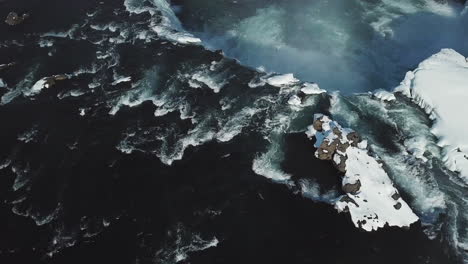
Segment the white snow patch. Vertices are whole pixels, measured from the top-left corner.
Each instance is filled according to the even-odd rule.
[[[39,94],[44,88],[49,88],[49,86],[47,83],[48,77],[44,77],[46,78],[43,78],[38,81],[32,86],[30,90],[24,92],[25,95],[27,96],[31,96]]]
[[[278,75],[271,77],[267,79],[267,83],[272,86],[279,87],[280,87],[297,83],[299,80],[295,78],[293,74],[289,73],[291,74]]]
[[[308,95],[319,94],[326,93],[326,90],[322,89],[317,85],[319,84],[313,83],[305,83],[303,88],[301,88],[301,90],[304,94]]]
[[[411,99],[427,112],[426,113],[436,121],[431,132],[439,138],[439,145],[443,147],[445,156],[444,161],[447,167],[451,170],[460,173],[462,179],[468,184],[468,140],[466,134],[468,130],[468,120],[466,117],[466,104],[468,101],[468,59],[451,49],[444,49],[432,56],[421,63],[416,70],[408,72],[405,78],[395,91],[400,92]]]

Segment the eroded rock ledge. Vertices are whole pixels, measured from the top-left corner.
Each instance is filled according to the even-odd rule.
[[[315,114],[313,123],[308,129],[307,134],[311,139],[315,137],[316,157],[323,160],[330,160],[343,174],[342,189],[346,194],[340,197],[335,204],[335,208],[340,212],[350,212],[354,225],[369,232],[387,226],[408,227],[419,219],[401,197],[383,168],[381,163],[369,154],[367,147],[367,141],[361,139],[355,131],[347,128],[342,128],[339,124],[323,114]]]

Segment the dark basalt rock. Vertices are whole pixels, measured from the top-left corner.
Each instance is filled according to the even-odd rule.
[[[401,196],[400,197],[399,193],[395,192],[391,197],[395,200],[398,200]]]
[[[318,158],[322,160],[332,160],[332,159],[337,147],[337,145],[334,140],[331,144],[328,140],[324,140],[320,146],[317,151],[318,154]]]
[[[337,154],[340,160],[340,162],[338,164],[334,161],[333,163],[338,170],[343,173],[347,172],[346,171],[346,162],[348,158],[346,158],[348,157],[343,155]]]
[[[322,128],[323,122],[320,120],[322,119],[318,119],[314,121],[313,124],[313,128],[317,131],[321,132],[324,129]]]
[[[349,183],[342,186],[342,190],[346,193],[356,194],[360,190],[361,186],[361,184],[360,180],[357,180],[357,182],[353,184],[351,184]],[[401,208],[401,203],[400,206]]]
[[[351,140],[351,145],[353,146],[357,146],[358,143],[361,142],[361,139],[359,135],[355,132],[350,132],[352,133],[347,134],[347,138],[350,142]]]
[[[402,207],[402,205],[399,201],[398,203],[394,205],[394,207],[397,211],[398,210]]]
[[[344,195],[340,200],[341,202],[352,203],[355,205],[357,206],[355,207],[359,207],[359,206],[355,201],[355,200],[350,197],[346,195]]]

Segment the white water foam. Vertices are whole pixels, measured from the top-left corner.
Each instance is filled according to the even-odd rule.
[[[425,57],[444,47],[452,47],[468,53],[467,26],[468,16],[461,5],[439,1],[421,0],[350,1],[324,0],[306,2],[305,1],[238,1],[236,8],[244,12],[223,13],[207,12],[205,24],[199,26],[200,32],[195,32],[203,41],[205,46],[215,50],[222,49],[227,55],[238,59],[244,64],[254,67],[263,67],[268,71],[283,73],[292,72],[302,80],[319,82],[321,86],[330,91],[360,92],[374,90],[380,88],[389,89],[399,82],[400,75]],[[220,7],[229,10],[230,3]],[[197,8],[197,3],[190,3],[191,8]],[[186,12],[204,12],[190,9]],[[430,26],[430,31],[424,30]]]

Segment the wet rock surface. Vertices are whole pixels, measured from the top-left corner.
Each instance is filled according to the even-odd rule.
[[[17,64],[15,63],[9,63],[7,64],[0,64],[0,71],[5,70]]]
[[[342,186],[342,190],[346,193],[357,194],[359,191],[361,187],[361,183],[358,179],[356,183],[349,183],[345,184]]]
[[[20,15],[15,12],[10,12],[7,16],[5,20],[5,23],[11,26],[15,26],[20,24],[24,22],[29,16],[27,13]]]
[[[357,146],[361,139],[357,133],[353,131],[345,134],[339,127],[335,127],[331,130],[334,136],[332,137],[325,138],[318,148],[316,154],[318,159],[325,160],[332,160],[334,165],[340,172],[345,173],[346,171],[346,159],[347,161],[346,150],[351,146]],[[330,121],[327,116],[321,116],[313,122],[312,126],[315,131],[322,132],[324,129],[324,122]]]

